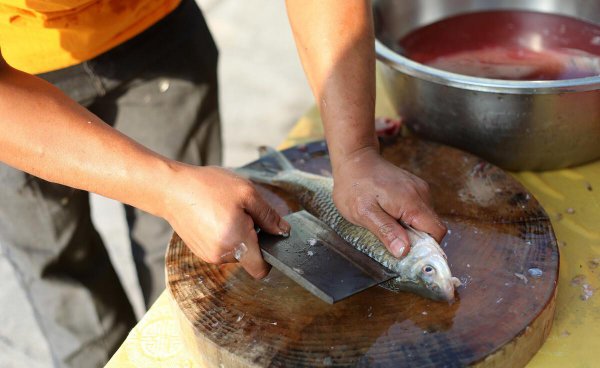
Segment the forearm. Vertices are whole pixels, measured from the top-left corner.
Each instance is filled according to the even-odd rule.
[[[60,90],[40,79],[18,71],[2,64],[0,68],[0,148],[0,161],[46,180],[97,193],[132,205],[157,215],[161,214],[161,190],[166,187],[172,162],[151,152],[104,123],[97,117],[64,95]]]
[[[13,69],[5,64],[0,53],[0,161],[50,181],[98,193],[164,218],[192,251],[205,261],[213,263],[238,262],[254,278],[263,278],[270,269],[262,258],[255,229],[255,225],[272,234],[290,233],[289,224],[263,199],[250,182],[225,169],[187,165],[163,157],[143,147],[106,124],[51,85],[40,79]],[[246,250],[242,257],[234,257],[242,243]]]
[[[288,12],[300,57],[323,119],[326,137],[335,174],[336,166],[357,151],[378,147],[374,129],[375,75],[375,63],[372,18],[369,0],[287,0]]]

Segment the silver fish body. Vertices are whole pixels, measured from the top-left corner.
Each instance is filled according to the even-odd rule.
[[[433,238],[427,234],[407,226],[407,229],[411,243],[411,250],[402,260],[393,256],[376,236],[365,228],[355,225],[343,218],[336,208],[333,202],[333,182],[331,178],[313,174],[294,169],[284,156],[278,152],[272,152],[277,160],[284,169],[275,173],[268,173],[252,169],[238,168],[237,172],[255,181],[278,187],[293,195],[306,210],[327,224],[342,238],[351,245],[391,270],[400,275],[381,285],[393,291],[410,291],[434,300],[453,301],[455,288],[460,282],[452,276],[448,266],[445,253]]]

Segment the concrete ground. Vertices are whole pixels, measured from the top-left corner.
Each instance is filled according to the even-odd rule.
[[[313,100],[299,61],[288,22],[284,2],[264,0],[197,0],[204,13],[220,51],[220,99],[223,128],[224,148],[224,165],[229,167],[242,165],[257,158],[257,147],[261,145],[277,146],[295,122],[312,104]],[[132,262],[123,209],[119,203],[93,194],[92,199],[92,213],[93,219],[110,251],[113,261],[131,299],[138,317],[145,313]]]

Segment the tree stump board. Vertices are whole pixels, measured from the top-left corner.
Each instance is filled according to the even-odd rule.
[[[548,216],[536,200],[512,177],[498,168],[464,152],[445,146],[412,138],[398,138],[381,143],[383,155],[392,162],[426,180],[430,185],[436,210],[450,230],[441,245],[447,254],[452,273],[462,281],[455,303],[435,302],[410,293],[395,293],[380,287],[374,287],[333,305],[326,304],[274,269],[264,281],[254,281],[236,264],[213,266],[195,257],[175,233],[166,254],[167,282],[175,312],[178,316],[186,345],[194,359],[203,367],[293,367],[316,366],[407,367],[503,366],[516,367],[525,365],[545,341],[551,327],[554,313],[559,264],[559,251]],[[299,169],[323,175],[330,174],[330,165],[325,142],[315,142],[285,150],[285,154]],[[260,193],[283,215],[299,210],[299,204],[284,192],[268,186],[259,186]],[[264,158],[249,164],[253,166],[269,164]]]

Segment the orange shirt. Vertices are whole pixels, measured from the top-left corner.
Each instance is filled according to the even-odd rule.
[[[181,0],[0,0],[0,46],[3,56],[11,66],[29,73],[41,73],[67,67],[90,59],[118,45],[140,33],[162,18],[177,7]]]

